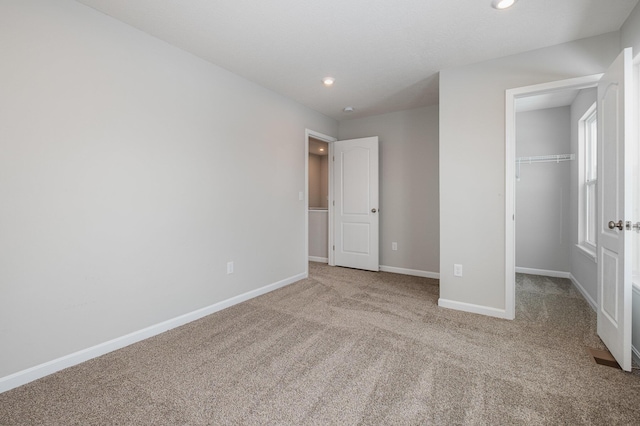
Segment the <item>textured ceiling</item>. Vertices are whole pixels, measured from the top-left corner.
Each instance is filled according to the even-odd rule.
[[[535,49],[618,30],[639,0],[520,0],[510,9],[499,11],[490,7],[491,0],[302,0],[77,0],[139,29],[338,120],[366,116],[438,103],[438,71],[444,69]],[[331,75],[337,81],[330,89],[321,85],[321,78]],[[346,106],[353,106],[357,111],[348,114],[341,111]]]

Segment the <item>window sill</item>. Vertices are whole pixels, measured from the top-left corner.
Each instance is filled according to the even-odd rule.
[[[579,244],[575,244],[576,247],[580,253],[591,260],[595,263],[597,263],[597,257],[595,252],[591,249]]]

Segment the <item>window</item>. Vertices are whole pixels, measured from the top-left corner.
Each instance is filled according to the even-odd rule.
[[[595,255],[597,242],[597,224],[596,222],[597,214],[597,123],[596,104],[594,103],[587,111],[579,121],[579,132],[580,190],[579,196],[580,210],[579,230],[580,242],[579,246],[588,254],[595,259]]]

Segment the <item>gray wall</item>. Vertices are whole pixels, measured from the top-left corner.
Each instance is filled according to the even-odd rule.
[[[440,78],[440,297],[455,303],[465,303],[502,310],[505,306],[505,89],[525,86],[603,72],[620,52],[620,34],[616,32],[462,67],[441,70]],[[463,264],[464,277],[453,277],[453,264]]]
[[[570,211],[571,217],[576,219],[572,222],[571,231],[571,243],[570,247],[571,259],[571,273],[578,284],[591,299],[591,303],[597,303],[597,265],[594,258],[592,258],[586,254],[576,246],[579,242],[579,168],[579,162],[575,161],[571,163],[571,198]],[[571,105],[571,152],[576,154],[576,158],[578,157],[579,147],[579,140],[578,125],[579,121],[586,112],[597,100],[597,88],[582,89]]]
[[[308,194],[309,200],[309,207],[319,207],[328,208],[328,155],[323,155],[309,154],[309,190]]]
[[[328,211],[324,210],[320,211],[316,210],[317,211],[309,211],[309,256],[319,258],[328,259]]]
[[[319,178],[320,182],[320,194],[319,207],[328,208],[328,200],[329,178],[329,155],[320,156],[320,174]]]
[[[141,329],[252,290],[306,272],[304,222],[307,208],[297,195],[304,190],[305,128],[337,136],[337,122],[80,4],[64,0],[0,1],[0,48],[3,64],[0,69],[0,260],[0,378],[13,373]],[[235,274],[226,275],[226,261],[235,260]],[[255,206],[266,207],[258,215]]]
[[[321,157],[317,155],[313,154],[309,154],[308,165],[309,184],[308,193],[308,199],[309,207],[320,207],[321,194],[321,173],[320,169],[321,165]]]
[[[438,196],[438,105],[364,118],[341,121],[339,125],[339,140],[373,136],[380,136],[380,265],[437,273],[439,269],[439,219]],[[391,242],[398,242],[398,251],[391,251]]]
[[[520,164],[520,180],[516,182],[516,267],[565,272],[570,272],[570,223],[576,219],[570,217],[570,180],[571,162],[545,163]],[[521,157],[571,153],[570,144],[570,108],[566,106],[518,113],[516,117],[516,157]]]
[[[621,35],[621,48],[632,47],[634,52],[634,56],[640,54],[640,2],[633,10],[623,25],[620,31]]]

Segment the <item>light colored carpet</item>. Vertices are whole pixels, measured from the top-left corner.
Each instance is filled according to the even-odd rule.
[[[155,337],[50,376],[0,395],[0,425],[205,424],[492,424],[640,424],[640,375],[593,364],[587,353],[587,347],[604,348],[595,333],[595,314],[567,280],[518,275],[517,319],[511,322],[437,307],[438,281],[386,273],[365,272],[311,263],[310,278]]]

